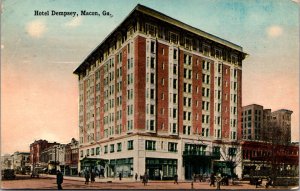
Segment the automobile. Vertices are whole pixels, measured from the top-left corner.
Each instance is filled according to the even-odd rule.
[[[15,171],[12,169],[4,169],[2,173],[2,178],[5,179],[9,180],[10,179],[15,179],[16,178]]]

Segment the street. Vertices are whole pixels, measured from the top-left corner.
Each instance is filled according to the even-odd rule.
[[[175,185],[173,181],[151,181],[145,186],[139,181],[135,182],[131,180],[124,179],[120,181],[119,179],[114,179],[110,182],[106,182],[102,179],[97,178],[95,183],[84,184],[84,178],[78,177],[64,177],[64,181],[62,185],[63,189],[68,189],[75,190],[73,189],[90,190],[96,189],[99,190],[130,189],[162,189],[183,190],[192,189],[191,182],[178,182],[180,183]],[[38,189],[54,190],[57,189],[56,181],[55,176],[51,175],[41,175],[40,178],[30,178],[30,176],[22,176],[18,175],[16,180],[3,180],[1,184],[1,189]],[[241,182],[239,185],[221,186],[222,190],[248,190],[250,189],[257,190],[266,189],[263,187],[255,188],[255,186],[247,183],[249,182]],[[193,189],[199,189],[203,190],[207,189],[216,190],[216,187],[210,187],[208,182],[194,182],[193,185]],[[270,188],[267,190],[276,190],[291,189],[292,187],[288,188]]]

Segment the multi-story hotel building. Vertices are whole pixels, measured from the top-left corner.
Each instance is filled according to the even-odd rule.
[[[135,174],[142,175],[146,172],[150,179],[169,179],[178,174],[179,179],[190,179],[193,174],[209,174],[217,163],[221,161],[222,145],[227,146],[223,154],[234,153],[237,149],[234,143],[241,139],[241,115],[242,61],[246,55],[243,51],[242,47],[188,25],[156,11],[141,5],[137,5],[121,24],[114,29],[87,57],[73,73],[78,75],[79,99],[79,143],[81,170],[92,167],[104,171],[104,176],[115,176],[121,172],[124,178]]]

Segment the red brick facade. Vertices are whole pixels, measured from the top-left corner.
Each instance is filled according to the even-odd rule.
[[[146,39],[142,37],[139,36],[134,39],[134,70],[134,124],[134,129],[145,129],[145,124],[146,124],[145,120],[146,102],[146,89],[145,91],[146,83],[146,77],[145,79],[146,73]]]
[[[100,93],[101,91],[100,96],[100,136],[101,138],[104,137],[104,82],[103,84],[104,80],[104,68],[102,65],[100,68],[100,85],[101,83],[100,89]]]
[[[237,79],[238,83],[237,92],[237,139],[240,140],[242,139],[242,111],[243,113],[242,104],[242,70],[238,69],[237,72]]]
[[[194,133],[198,132],[198,134],[201,134],[202,128],[202,123],[201,119],[202,113],[202,61],[201,57],[195,55],[194,54],[192,59],[193,61],[192,69],[193,73],[192,84],[193,88],[192,95],[192,100],[193,100],[192,105],[193,117],[192,115],[193,124],[192,122],[193,131]],[[197,116],[198,114],[198,118],[197,120]],[[197,102],[198,104],[198,105],[196,104]]]
[[[179,49],[178,61],[179,59],[178,67],[179,73],[178,78],[179,76],[178,88],[178,123],[178,127],[179,133],[183,133],[183,93],[184,87],[183,89],[184,83],[184,51],[180,50]]]
[[[123,75],[122,76],[122,127],[123,127],[122,131],[125,132],[126,132],[127,128],[127,94],[127,60],[128,56],[127,55],[128,52],[127,47],[126,45],[122,50],[122,74],[125,74]]]
[[[156,68],[157,74],[157,81],[156,85],[157,91],[157,112],[156,110],[157,118],[157,130],[160,131],[168,131],[169,124],[168,119],[169,110],[168,107],[169,99],[173,99],[169,97],[169,92],[168,94],[169,84],[169,61],[168,63],[169,55],[169,46],[163,44],[156,41],[157,45],[157,65],[156,63],[157,69]]]
[[[222,137],[225,138],[229,138],[230,130],[230,66],[223,64],[222,71],[223,76],[222,77],[223,81],[222,82]]]
[[[212,61],[210,61],[210,82],[211,80],[210,85],[210,136],[213,137],[214,135],[214,107],[215,109],[214,104],[214,78],[215,74],[214,67],[214,62]]]

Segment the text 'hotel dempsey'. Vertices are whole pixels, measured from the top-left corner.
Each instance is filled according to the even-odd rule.
[[[51,10],[43,11],[35,10],[34,12],[34,16],[61,16],[65,17],[70,16],[72,17],[79,16],[78,12],[74,11],[59,11]],[[113,16],[109,11],[105,11],[105,10],[101,12],[95,11],[91,11],[81,10],[80,12],[80,16],[106,16],[113,17]]]

